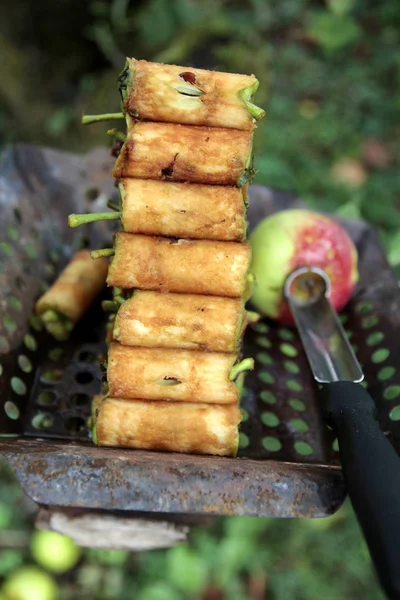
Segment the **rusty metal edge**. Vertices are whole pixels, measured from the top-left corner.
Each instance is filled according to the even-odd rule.
[[[344,501],[346,492],[340,468],[331,466],[255,460],[242,458],[234,459],[201,456],[170,454],[167,467],[164,460],[159,464],[157,459],[164,455],[154,452],[117,450],[98,448],[83,444],[61,444],[46,441],[15,438],[0,440],[0,452],[8,461],[26,494],[38,504],[45,505],[93,509],[154,512],[159,514],[181,513],[225,516],[230,515],[289,518],[325,517],[334,513]]]

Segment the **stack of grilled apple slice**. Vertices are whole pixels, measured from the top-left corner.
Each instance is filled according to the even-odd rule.
[[[241,357],[241,340],[248,316],[244,305],[249,296],[251,251],[246,239],[247,186],[252,176],[252,141],[255,124],[265,113],[251,102],[259,83],[254,76],[229,74],[129,59],[119,79],[123,114],[86,117],[86,122],[121,116],[127,122],[127,135],[111,130],[123,142],[112,173],[118,182],[120,205],[117,212],[87,215],[70,215],[70,226],[107,218],[121,219],[121,231],[115,234],[113,249],[94,252],[93,256],[112,255],[106,284],[118,288],[109,306],[117,311],[109,337],[107,368],[107,394],[94,411],[93,439],[98,445],[233,456],[237,453],[238,441],[240,383],[245,370],[252,368],[253,359]]]

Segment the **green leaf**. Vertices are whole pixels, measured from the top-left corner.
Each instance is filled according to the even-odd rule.
[[[4,530],[8,529],[12,521],[13,516],[13,512],[11,507],[6,504],[2,502],[0,502],[0,530]]]
[[[192,549],[186,545],[179,545],[170,549],[167,559],[169,576],[171,583],[184,593],[189,594],[200,594],[204,589],[207,581],[208,571],[208,567],[201,557]]]
[[[353,18],[344,15],[326,12],[321,12],[312,16],[307,32],[324,50],[331,51],[339,50],[358,40],[361,34],[361,30],[358,24]]]
[[[338,208],[335,212],[336,215],[344,218],[355,219],[360,219],[361,215],[359,203],[353,200],[351,200]]]
[[[396,266],[400,264],[400,231],[399,231],[389,237],[388,246],[388,260],[392,266]]]
[[[5,576],[23,563],[23,556],[20,550],[12,549],[7,549],[0,552],[0,576]]]
[[[329,0],[329,9],[335,14],[340,15],[344,15],[350,12],[356,4],[356,0]]]
[[[172,588],[167,582],[161,581],[160,582],[152,583],[143,587],[135,598],[135,600],[182,600],[181,594]]]

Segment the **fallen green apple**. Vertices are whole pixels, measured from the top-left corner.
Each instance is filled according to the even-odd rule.
[[[318,267],[324,270],[331,282],[330,301],[338,312],[348,303],[358,279],[358,255],[354,244],[345,230],[334,220],[321,214],[306,210],[297,209],[278,212],[260,222],[249,237],[252,248],[252,264],[251,268],[254,278],[251,300],[257,309],[264,315],[286,324],[293,324],[293,319],[283,292],[286,279],[296,268],[309,266]]]
[[[81,550],[71,538],[56,532],[50,531],[44,531],[38,530],[33,533],[31,541],[31,550],[33,558],[42,566],[51,571],[60,574],[69,570],[75,566],[81,555]]]
[[[58,596],[58,588],[56,583],[50,575],[33,566],[26,566],[20,568],[12,573],[5,581],[0,590],[1,598],[5,600],[55,600]]]

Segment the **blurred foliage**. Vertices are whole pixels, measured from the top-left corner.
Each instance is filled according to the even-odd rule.
[[[82,153],[104,143],[107,124],[82,128],[80,114],[119,110],[116,78],[126,55],[159,61],[254,74],[261,80],[257,101],[268,112],[256,135],[256,182],[297,193],[313,208],[371,221],[378,230],[393,265],[400,271],[400,102],[398,93],[400,74],[400,12],[396,0],[294,0],[87,0],[37,0],[18,0],[0,5],[0,132],[1,144],[18,141],[37,143]],[[374,600],[382,598],[373,577],[369,558],[348,504],[333,519],[292,521],[236,518],[219,520],[215,525],[193,532],[190,543],[168,550],[139,554],[88,550],[79,565],[68,574],[58,577],[61,598],[132,599],[140,600],[221,599],[336,600],[340,598]],[[32,527],[32,509],[4,465],[0,490],[0,577],[7,577],[21,565],[33,563],[28,543]]]
[[[4,461],[0,460],[0,578],[5,578],[5,587],[0,583],[0,600],[44,600],[44,596],[36,596],[32,587],[37,578],[39,591],[46,590],[48,600],[56,600],[49,579],[55,582],[61,600],[258,600],[334,600],[343,599],[384,600],[375,581],[368,552],[348,502],[332,517],[323,519],[276,519],[241,517],[217,519],[210,525],[192,529],[189,541],[166,550],[137,553],[115,550],[85,549],[76,567],[58,576],[44,568],[47,561],[51,567],[54,560],[54,544],[50,541],[48,547],[42,546],[38,565],[37,544],[31,544],[35,507],[21,492],[17,482]],[[11,580],[13,589],[21,587],[20,568],[29,567],[31,586],[26,596],[7,596],[6,592]],[[70,543],[66,537],[66,553],[70,551]],[[64,553],[59,545],[58,552]],[[43,572],[47,575],[43,582]]]
[[[398,252],[400,221],[400,177],[399,173],[400,101],[397,93],[400,81],[400,13],[395,0],[379,2],[355,0],[274,0],[201,0],[92,0],[85,3],[73,0],[59,2],[18,0],[10,6],[3,6],[4,16],[0,20],[0,54],[4,57],[0,82],[0,136],[7,141],[25,140],[75,151],[84,151],[96,144],[104,144],[107,124],[81,128],[80,114],[118,110],[119,102],[115,80],[126,55],[166,62],[256,74],[261,82],[257,100],[267,111],[267,118],[260,124],[256,141],[257,182],[297,193],[312,207],[367,219],[376,225],[395,265],[400,265]],[[365,172],[363,177],[352,177],[349,162],[346,175],[346,160]],[[341,172],[334,168],[344,161]]]

